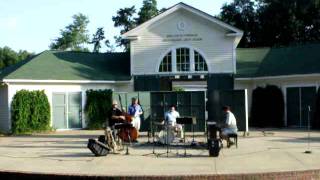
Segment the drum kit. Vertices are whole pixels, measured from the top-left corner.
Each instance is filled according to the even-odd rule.
[[[172,124],[164,122],[152,122],[151,129],[152,133],[153,141],[152,139],[153,148],[152,155],[161,156],[159,155],[164,154],[169,155],[171,147],[174,145],[178,147],[182,147],[183,145],[185,151],[184,154],[186,157],[186,143],[185,136],[182,138],[178,138],[177,136],[179,132],[178,131],[176,124]],[[105,144],[113,153],[117,153],[124,149],[123,145],[126,145],[126,155],[130,154],[128,146],[131,145],[132,141],[137,139],[138,133],[131,123],[130,124],[130,120],[128,123],[116,123],[113,127],[112,131],[110,127],[105,130]],[[195,118],[184,117],[182,118],[177,118],[178,125],[182,125],[183,129],[179,129],[183,134],[185,125],[188,124],[192,125],[196,124]],[[155,146],[160,146],[165,146],[167,150],[166,153],[155,153]],[[148,153],[144,155],[149,155]],[[178,156],[178,149],[177,154]]]

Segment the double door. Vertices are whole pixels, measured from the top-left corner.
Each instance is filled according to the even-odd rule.
[[[69,92],[67,93],[53,93],[52,98],[52,106],[53,124],[53,128],[58,129],[73,129],[82,128],[82,103],[81,92]]]
[[[314,86],[315,87],[309,86],[311,87],[291,87],[287,88],[286,92],[287,116],[287,126],[292,127],[307,127],[308,125],[308,120],[312,121],[313,119],[313,112],[315,108],[316,91],[316,87]],[[311,108],[311,112],[308,111],[308,106],[312,107]],[[310,122],[311,126],[312,122]]]

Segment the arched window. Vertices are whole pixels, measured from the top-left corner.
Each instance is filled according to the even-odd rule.
[[[160,64],[159,68],[159,72],[201,72],[208,71],[208,67],[204,58],[200,53],[192,48],[178,48],[173,50],[172,50],[166,54],[163,58]]]
[[[195,67],[195,71],[208,71],[208,68],[206,63],[204,59],[201,54],[200,54],[196,51],[194,51],[194,59]]]
[[[159,72],[171,72],[172,70],[172,59],[171,52],[169,52],[163,59],[161,63],[159,68]]]
[[[186,71],[190,71],[190,50],[187,48],[180,48],[176,49],[176,63],[177,71],[182,71],[182,72]]]

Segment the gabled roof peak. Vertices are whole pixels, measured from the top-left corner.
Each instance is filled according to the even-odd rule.
[[[219,20],[213,16],[200,10],[182,2],[179,2],[166,10],[162,13],[145,22],[131,30],[127,32],[122,35],[125,39],[135,39],[139,34],[139,32],[143,30],[150,25],[167,16],[181,9],[183,9],[189,12],[199,16],[210,21],[211,22],[216,24],[222,27],[223,28],[228,30],[232,32],[227,34],[229,36],[238,36],[242,37],[243,33],[243,31],[224,22],[220,20]]]

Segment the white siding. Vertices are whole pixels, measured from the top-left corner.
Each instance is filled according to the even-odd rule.
[[[8,90],[7,86],[0,86],[0,131],[3,132],[9,132],[10,127],[9,126],[9,117],[8,96]]]
[[[226,36],[226,31],[217,25],[212,24],[212,22],[191,14],[183,10],[180,10],[164,18],[147,28],[143,33],[139,35],[139,39],[131,41],[131,46],[132,58],[131,56],[132,72],[133,75],[144,74],[153,74],[157,73],[159,64],[163,57],[171,48],[182,47],[192,47],[199,51],[203,55],[207,62],[210,73],[229,73],[234,71],[233,64],[233,49],[235,38]],[[164,41],[164,39],[168,39],[166,35],[178,35],[181,34],[196,34],[197,38],[203,39],[199,41]],[[186,26],[183,32],[177,29],[178,22],[184,22]]]
[[[87,90],[92,89],[112,89],[113,91],[124,92],[129,92],[133,90],[133,86],[132,83],[107,84],[57,84],[47,83],[49,84],[41,83],[43,84],[37,83],[16,83],[14,84],[10,84],[9,87],[9,100],[10,104],[8,105],[12,105],[11,104],[12,99],[16,92],[23,89],[28,90],[44,90],[48,98],[51,108],[51,113],[52,111],[52,93],[55,92],[82,92],[82,107],[84,110],[86,98],[85,94]],[[84,117],[82,123],[85,128],[85,116],[83,113],[82,117]]]
[[[274,77],[273,77],[261,79],[247,80],[239,80],[235,79],[235,89],[248,89],[248,108],[250,112],[252,100],[252,93],[255,88],[260,87],[264,87],[267,85],[275,85],[279,87],[282,90],[284,98],[285,103],[285,107],[287,107],[286,92],[286,88],[289,87],[297,87],[314,86],[318,88],[320,84],[320,76],[309,76],[307,75],[303,76],[296,77],[292,76]],[[287,122],[287,120],[285,116],[285,122]],[[285,115],[286,116],[286,112]]]

